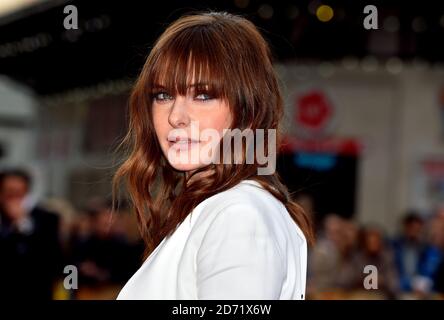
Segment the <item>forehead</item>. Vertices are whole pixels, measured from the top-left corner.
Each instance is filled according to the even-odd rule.
[[[216,62],[213,57],[206,52],[199,52],[187,51],[189,52],[178,51],[178,48],[170,48],[168,47],[156,53],[156,57],[152,59],[148,73],[148,83],[151,88],[161,86],[173,90],[177,88],[178,91],[184,91],[191,87],[199,85],[205,85],[218,91],[226,85],[226,79],[222,61]]]
[[[210,80],[212,77],[209,67],[203,67],[201,62],[189,61],[185,64],[179,62],[175,63],[167,61],[169,62],[163,63],[154,70],[153,69],[152,80],[153,86],[160,86],[167,87],[173,84],[185,87],[187,88],[195,86],[199,84],[209,84]]]

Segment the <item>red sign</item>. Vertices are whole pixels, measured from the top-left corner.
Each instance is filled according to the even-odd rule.
[[[302,152],[319,153],[327,153],[343,155],[348,156],[356,156],[360,155],[364,148],[362,144],[358,141],[352,138],[329,138],[320,140],[306,139],[299,139],[294,137],[288,136],[284,136],[282,140],[282,145],[280,150],[284,153]]]
[[[434,178],[444,178],[444,159],[427,159],[422,162],[422,163],[424,170],[429,177]]]
[[[311,131],[320,131],[326,127],[332,116],[333,112],[333,107],[326,97],[322,92],[318,91],[313,91],[297,98],[296,105],[295,120],[298,124]]]

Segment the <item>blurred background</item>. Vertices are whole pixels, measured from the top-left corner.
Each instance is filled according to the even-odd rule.
[[[364,29],[363,21],[372,12],[364,13],[365,1],[326,1],[310,0],[288,1],[247,0],[221,1],[130,1],[0,0],[0,296],[11,297],[63,299],[113,299],[124,284],[140,265],[143,245],[138,234],[137,222],[128,205],[124,203],[111,215],[111,179],[116,166],[115,148],[126,130],[128,93],[154,41],[169,23],[190,11],[212,9],[242,14],[257,25],[269,42],[276,58],[276,68],[285,98],[285,147],[278,161],[278,170],[297,199],[316,221],[317,241],[310,251],[307,290],[307,299],[444,299],[444,4],[437,1],[371,1],[377,10],[376,29]],[[64,7],[74,4],[78,14],[78,29],[64,29]],[[365,289],[365,265],[374,265],[377,269],[376,289]],[[66,288],[69,264],[78,269],[78,288]]]

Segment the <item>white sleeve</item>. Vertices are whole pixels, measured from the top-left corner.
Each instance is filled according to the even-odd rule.
[[[220,211],[209,227],[203,239],[197,255],[197,289],[198,299],[222,299],[245,300],[258,299],[275,300],[279,298],[285,276],[285,270],[283,260],[270,224],[266,219],[263,212],[259,212],[251,203],[231,204]]]

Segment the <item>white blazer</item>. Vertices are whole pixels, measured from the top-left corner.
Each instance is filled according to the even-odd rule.
[[[194,300],[192,299],[250,300],[305,299],[307,256],[307,246],[306,239],[298,226],[291,217],[283,204],[253,180],[244,180],[233,188],[212,196],[201,202],[178,227],[171,236],[163,239],[138,270],[129,280],[120,292],[117,299]]]

